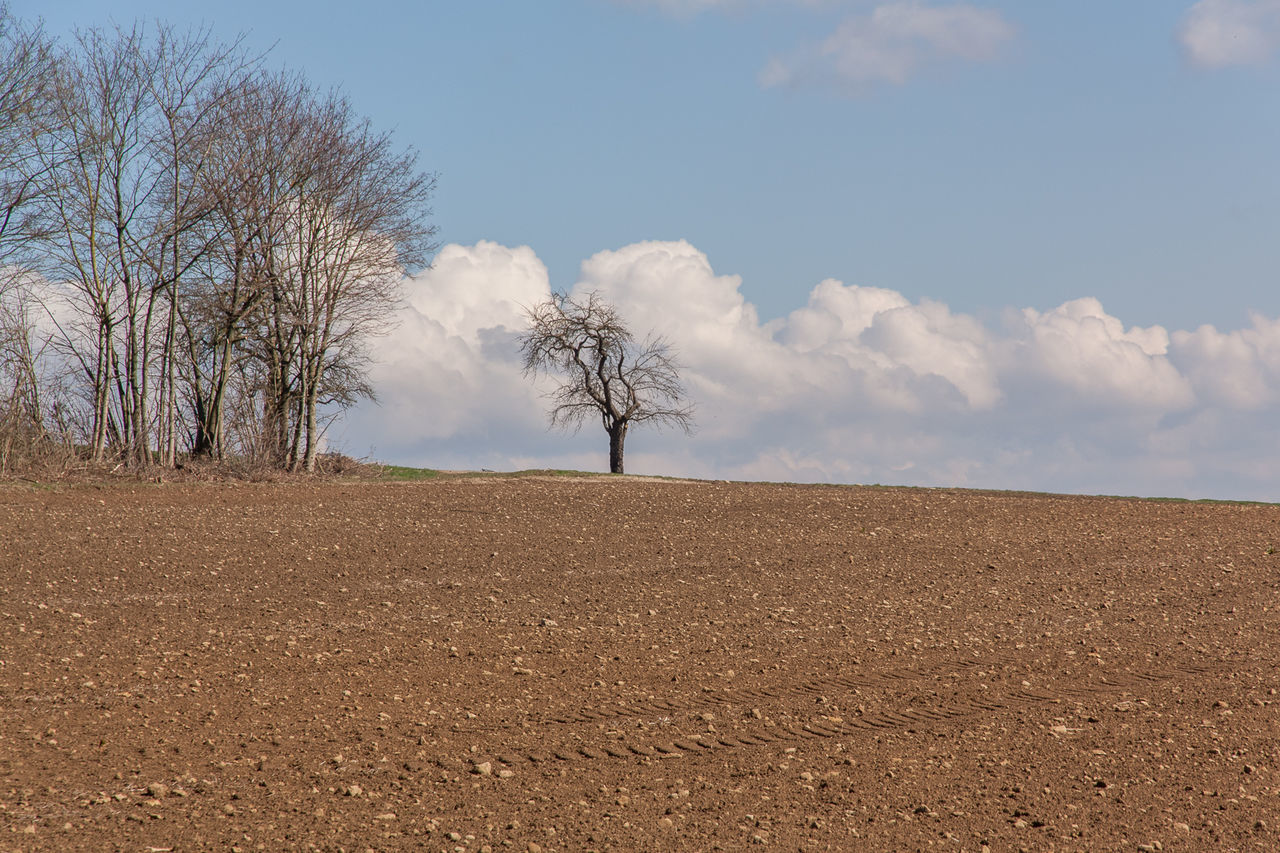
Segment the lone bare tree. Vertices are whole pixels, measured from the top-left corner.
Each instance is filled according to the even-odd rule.
[[[555,402],[550,414],[552,426],[577,429],[589,415],[598,415],[610,440],[610,472],[624,473],[624,442],[630,426],[646,422],[676,427],[691,433],[694,409],[687,402],[673,351],[664,337],[649,337],[639,344],[614,307],[593,291],[581,303],[561,293],[527,310],[530,327],[520,338],[525,375],[558,374],[564,379],[552,396]]]

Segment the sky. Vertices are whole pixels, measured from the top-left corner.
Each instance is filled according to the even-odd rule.
[[[75,27],[159,19],[235,37],[350,97],[354,105],[440,175],[434,215],[442,245],[432,267],[407,278],[399,329],[375,345],[378,405],[363,405],[332,428],[332,443],[353,455],[442,468],[607,467],[603,430],[589,426],[576,436],[546,430],[546,388],[521,377],[515,347],[525,306],[555,291],[604,291],[638,330],[665,334],[679,351],[699,420],[696,435],[635,431],[628,440],[629,471],[718,478],[851,482],[1280,500],[1280,286],[1280,0],[1075,0],[1065,3],[904,0],[584,0],[577,2],[242,2],[9,0],[12,11],[64,36]]]

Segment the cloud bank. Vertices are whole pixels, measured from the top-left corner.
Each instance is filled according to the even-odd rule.
[[[1183,23],[1180,38],[1187,56],[1192,63],[1200,67],[1215,68],[1237,65],[1258,65],[1270,61],[1280,49],[1280,0],[1201,0],[1191,7]]]
[[[1273,431],[1280,409],[1280,321],[1255,315],[1249,328],[1221,331],[1209,326],[1187,331],[1127,326],[1091,297],[1046,310],[1012,308],[990,325],[930,300],[912,302],[894,291],[826,279],[813,287],[805,305],[765,323],[742,294],[739,276],[717,274],[704,254],[682,241],[637,243],[584,260],[575,293],[598,290],[617,305],[640,335],[652,330],[666,335],[680,352],[687,388],[699,411],[696,436],[638,430],[628,440],[629,471],[716,478],[1014,488],[1074,492],[1275,499],[1280,467]],[[482,242],[474,246],[447,245],[432,268],[407,281],[401,326],[377,344],[374,380],[382,405],[365,405],[348,415],[337,440],[347,451],[403,464],[450,468],[570,467],[607,471],[605,434],[589,423],[577,436],[547,431],[545,391],[522,376],[516,342],[526,307],[550,295],[548,273],[531,248]]]

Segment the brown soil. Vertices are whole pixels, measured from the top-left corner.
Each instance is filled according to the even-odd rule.
[[[603,479],[488,478],[405,484],[163,485],[0,490],[0,849],[31,850],[592,850],[783,848],[803,850],[1280,850],[1280,554],[1280,508],[927,490],[803,487]]]

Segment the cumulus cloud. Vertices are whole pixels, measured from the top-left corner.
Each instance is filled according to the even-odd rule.
[[[681,355],[687,387],[699,410],[696,436],[640,430],[628,438],[629,468],[638,473],[777,480],[864,482],[1270,499],[1280,463],[1271,432],[1280,408],[1280,321],[1258,316],[1247,329],[1178,331],[1126,325],[1091,297],[1047,309],[1012,308],[995,328],[929,299],[914,302],[893,291],[827,279],[814,286],[806,303],[785,316],[764,323],[742,293],[739,276],[718,274],[704,254],[685,241],[637,243],[584,260],[574,293],[598,290],[619,307],[636,332],[665,334]],[[346,450],[404,464],[474,468],[569,467],[603,471],[607,463],[603,433],[590,423],[577,435],[547,432],[545,391],[522,376],[517,344],[525,307],[550,295],[548,273],[531,248],[484,243],[444,247],[431,269],[408,281],[401,325],[375,347],[380,406],[364,405],[348,418],[341,441]]]
[[[1054,389],[1067,389],[1097,404],[1106,402],[1163,410],[1178,410],[1191,404],[1193,397],[1191,386],[1168,359],[1169,335],[1162,327],[1126,329],[1118,318],[1108,315],[1096,298],[1081,298],[1044,313],[1024,308],[1012,326],[1005,366],[1006,374],[1029,373],[1032,382],[1049,383]]]
[[[1235,65],[1257,65],[1271,60],[1280,48],[1280,0],[1201,0],[1191,7],[1184,20],[1180,34],[1182,44],[1188,58],[1195,65],[1207,68],[1217,68]]]
[[[760,73],[760,81],[765,86],[827,85],[855,94],[881,83],[902,84],[923,67],[943,61],[981,62],[995,59],[1004,45],[1014,37],[1014,27],[997,11],[965,4],[933,5],[913,0],[899,0],[878,6],[869,13],[847,17],[828,38],[789,55],[772,59]]]
[[[379,398],[377,405],[365,404],[349,415],[342,426],[341,444],[361,444],[359,451],[392,460],[444,459],[468,467],[525,467],[515,464],[521,455],[546,446],[524,441],[526,436],[543,436],[545,423],[539,391],[523,378],[514,343],[524,323],[524,308],[548,297],[551,290],[546,268],[529,247],[510,248],[487,241],[470,246],[447,245],[439,252],[432,267],[405,282],[405,301],[393,331],[376,342],[371,379]]]
[[[953,315],[945,305],[927,300],[914,306],[897,292],[871,287],[849,286],[830,278],[813,288],[807,306],[792,313],[784,323],[774,325],[779,339],[800,353],[830,355],[841,359],[849,369],[880,377],[879,388],[889,391],[882,399],[901,401],[901,408],[917,411],[926,403],[910,390],[912,384],[941,381],[970,408],[988,408],[1001,397],[992,375],[988,335],[973,318]]]
[[[1172,337],[1172,355],[1201,397],[1232,409],[1246,411],[1257,411],[1276,406],[1280,399],[1280,321],[1254,314],[1251,328],[1221,332],[1211,325],[1205,325],[1193,331],[1176,331]]]

